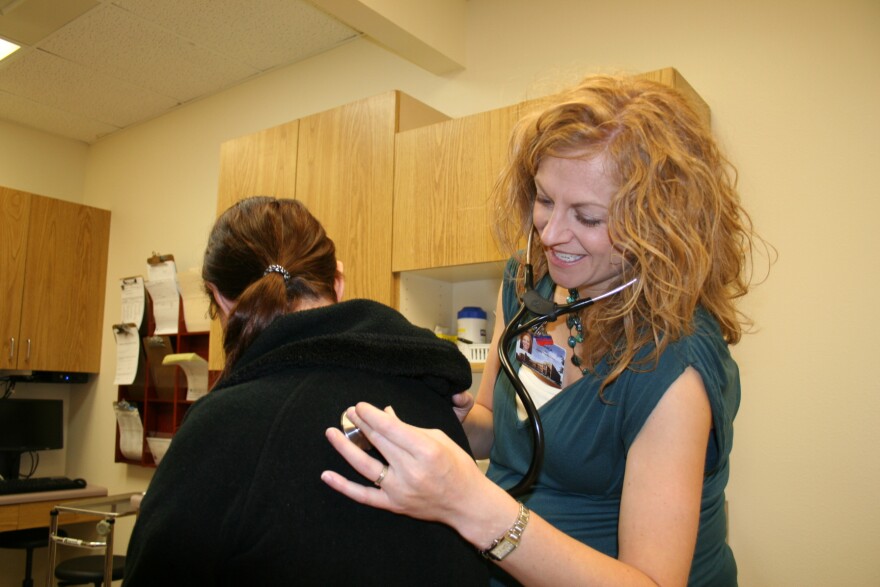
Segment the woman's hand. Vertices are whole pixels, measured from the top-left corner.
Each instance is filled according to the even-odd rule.
[[[458,418],[459,422],[463,423],[474,405],[474,398],[468,391],[464,391],[452,396],[453,410]]]
[[[367,403],[360,403],[345,413],[389,463],[386,471],[383,463],[356,446],[337,428],[330,428],[325,432],[328,440],[347,462],[367,480],[379,484],[375,487],[353,482],[335,472],[325,470],[321,479],[335,490],[360,503],[421,519],[445,523],[462,532],[461,524],[468,525],[469,497],[478,495],[483,491],[478,486],[484,483],[494,486],[481,472],[471,457],[446,435],[438,430],[413,427],[399,420],[389,406],[383,411]]]

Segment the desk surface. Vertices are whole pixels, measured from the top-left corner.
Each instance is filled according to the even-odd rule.
[[[141,492],[128,493],[69,501],[55,507],[60,512],[99,515],[106,518],[115,518],[130,515],[138,512],[140,502],[133,499],[137,496],[142,496]]]
[[[86,488],[66,490],[7,495],[0,496],[0,532],[5,531],[38,527],[49,527],[49,513],[57,504],[85,498],[106,496],[108,492],[105,487],[89,484]],[[93,517],[83,515],[78,517],[68,516],[65,523],[74,523],[93,519]]]
[[[52,501],[56,502],[74,500],[85,498],[106,496],[109,493],[105,487],[89,484],[85,488],[25,493],[21,494],[12,494],[0,495],[0,506],[15,504],[29,503],[47,501]]]

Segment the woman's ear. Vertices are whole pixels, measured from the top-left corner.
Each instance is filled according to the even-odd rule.
[[[336,295],[337,301],[342,301],[344,290],[344,270],[343,263],[337,259],[337,274],[334,280],[334,288]]]
[[[220,293],[217,287],[213,283],[206,282],[206,284],[212,293],[215,300],[220,310],[220,314],[221,323],[225,326],[226,321],[234,302],[228,299]]]

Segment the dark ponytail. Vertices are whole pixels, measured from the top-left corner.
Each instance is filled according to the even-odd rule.
[[[214,285],[220,293],[233,304],[228,315],[223,340],[226,364],[220,378],[228,373],[255,338],[278,317],[294,310],[299,304],[324,300],[336,301],[335,282],[337,271],[334,243],[327,236],[322,226],[299,201],[258,196],[239,201],[220,216],[212,229],[205,252],[202,274],[203,281]],[[212,316],[217,314],[217,303],[210,291]]]

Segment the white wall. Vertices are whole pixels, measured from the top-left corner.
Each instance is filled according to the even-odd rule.
[[[559,84],[596,70],[646,71],[675,65],[712,107],[714,131],[740,171],[742,196],[760,231],[779,251],[779,262],[743,305],[758,326],[735,350],[743,372],[743,402],[737,421],[729,497],[731,518],[730,541],[737,556],[742,586],[880,585],[880,510],[875,503],[880,484],[879,383],[870,373],[878,311],[870,299],[880,283],[876,221],[880,207],[874,169],[880,160],[880,4],[874,0],[701,2],[625,0],[599,3],[576,0],[469,0],[466,70],[443,76],[432,75],[363,40],[268,75],[99,142],[88,150],[81,201],[113,210],[102,374],[86,393],[71,391],[68,472],[121,492],[146,487],[151,471],[113,463],[114,422],[111,410],[114,349],[110,326],[120,314],[114,279],[140,271],[151,250],[174,253],[181,268],[198,265],[215,206],[220,141],[391,89],[400,89],[452,116],[466,115],[547,93]],[[9,169],[0,159],[0,183],[68,199],[79,199],[77,172],[68,172],[70,186],[47,186],[43,168]],[[63,161],[78,169],[80,153],[74,145],[64,145]],[[0,154],[18,142],[4,127],[0,129]],[[58,140],[45,137],[39,143],[57,148]]]

